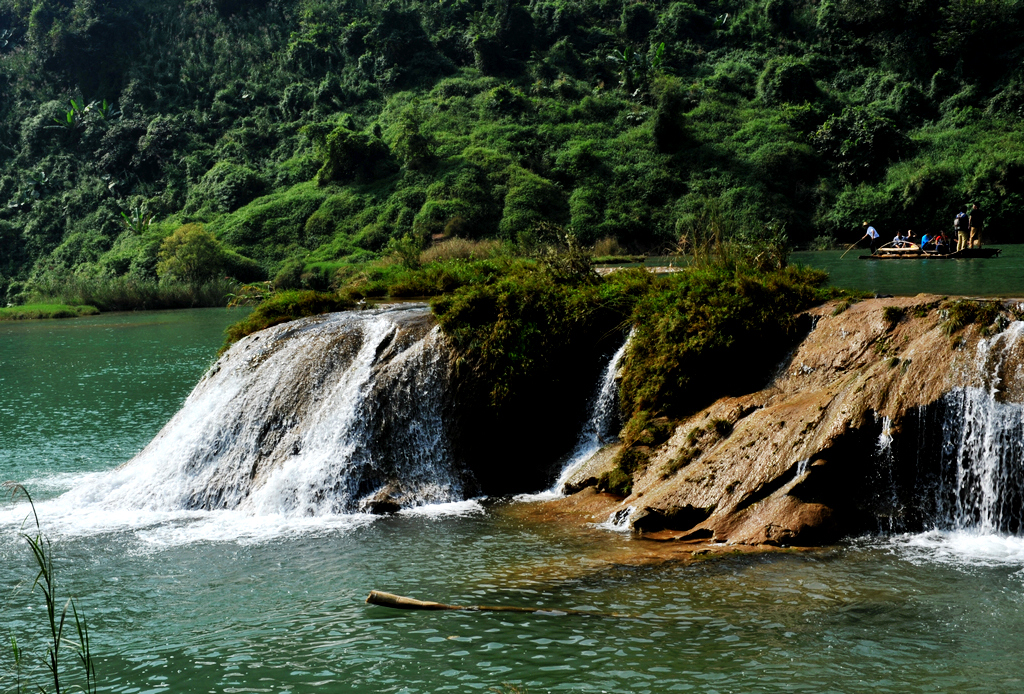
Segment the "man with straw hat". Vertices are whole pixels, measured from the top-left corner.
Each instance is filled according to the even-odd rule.
[[[877,248],[882,244],[879,232],[867,221],[863,221],[862,227],[866,230],[864,235],[858,241],[858,243],[866,238],[870,239],[870,244],[872,255],[876,252]]]

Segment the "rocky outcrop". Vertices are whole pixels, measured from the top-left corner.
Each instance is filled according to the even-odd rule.
[[[949,467],[972,434],[959,438],[965,424],[962,403],[974,391],[995,404],[1024,402],[1024,350],[1016,338],[1022,325],[1000,318],[993,326],[969,325],[948,335],[950,303],[939,297],[922,295],[914,298],[875,299],[849,305],[828,304],[810,312],[815,326],[765,391],[723,399],[677,425],[669,440],[654,451],[645,468],[635,473],[631,495],[608,504],[603,513],[629,512],[632,531],[648,537],[754,545],[813,545],[876,529],[911,529],[927,524],[965,494],[954,486],[983,489]],[[579,489],[614,464],[608,454],[578,472],[568,483]],[[1002,305],[1003,317],[1020,309],[1019,303]],[[579,504],[570,497],[555,504]],[[1011,514],[999,523],[1015,523]]]

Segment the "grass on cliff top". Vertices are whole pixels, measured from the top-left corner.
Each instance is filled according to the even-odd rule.
[[[488,385],[487,404],[498,407],[511,398],[521,398],[525,392],[539,392],[558,384],[561,372],[574,366],[573,361],[593,351],[595,345],[612,340],[620,344],[629,324],[634,305],[656,282],[654,277],[642,270],[627,270],[602,279],[590,271],[570,277],[545,264],[520,264],[487,282],[467,285],[431,300],[432,309],[442,329],[451,340],[459,354],[459,366],[472,372],[475,381]]]
[[[645,412],[683,417],[723,396],[750,392],[764,385],[782,360],[807,330],[797,314],[840,293],[824,287],[828,275],[820,271],[794,266],[764,271],[743,264],[732,268],[715,266],[692,269],[663,278],[637,301],[631,318],[636,332],[624,360],[620,389],[622,409],[629,418]]]
[[[246,319],[230,327],[222,351],[238,340],[252,333],[286,321],[321,313],[346,310],[368,305],[366,299],[424,299],[450,293],[464,286],[487,284],[518,269],[535,265],[532,261],[507,257],[478,260],[443,259],[417,267],[410,267],[388,259],[356,266],[339,267],[332,281],[338,288],[333,291],[320,291],[312,289],[291,289],[269,293]]]
[[[74,306],[63,304],[27,304],[19,306],[0,308],[0,320],[16,320],[72,318],[97,314],[101,312],[94,306]]]

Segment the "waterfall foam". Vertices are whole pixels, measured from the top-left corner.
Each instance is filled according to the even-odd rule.
[[[238,509],[250,516],[278,515],[296,517],[397,510],[423,504],[456,502],[464,498],[464,481],[453,459],[445,421],[449,358],[444,339],[424,306],[403,307],[319,316],[281,325],[245,338],[229,350],[202,379],[178,413],[143,451],[123,466],[68,492],[63,500],[73,505],[156,511]]]

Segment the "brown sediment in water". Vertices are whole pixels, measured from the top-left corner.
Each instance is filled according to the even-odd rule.
[[[577,493],[558,499],[539,502],[518,502],[499,508],[498,513],[533,524],[560,526],[570,533],[592,535],[595,541],[586,554],[591,570],[607,568],[611,566],[647,566],[668,563],[688,564],[693,562],[752,553],[804,553],[814,551],[818,548],[740,545],[686,538],[682,532],[668,530],[650,533],[622,533],[596,527],[606,522],[613,513],[621,508],[621,499],[588,487]],[[564,573],[564,567],[558,571]]]

